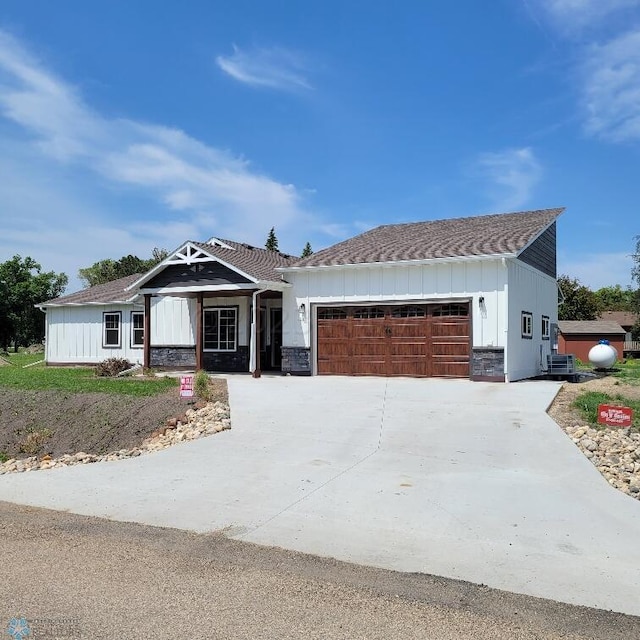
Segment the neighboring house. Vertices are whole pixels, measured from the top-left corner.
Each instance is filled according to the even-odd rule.
[[[297,374],[386,375],[464,377],[481,380],[516,380],[542,374],[551,346],[552,327],[557,323],[556,220],[563,208],[382,226],[301,259],[231,241],[214,238],[205,243],[186,242],[148,273],[53,300],[40,306],[47,312],[47,363],[95,362],[116,354],[152,367],[203,369],[214,371],[252,371],[257,376],[263,368]]]
[[[633,341],[632,328],[640,318],[632,312],[620,311],[605,311],[600,315],[600,320],[604,320],[616,322],[625,330],[624,345],[624,351],[629,353],[638,352],[640,351],[640,341]]]
[[[625,330],[616,322],[608,320],[596,320],[592,321],[558,321],[559,332],[558,343],[558,353],[573,354],[582,361],[588,362],[588,355],[591,348],[598,344],[600,340],[608,340],[613,347],[617,350],[619,357],[623,357]]]

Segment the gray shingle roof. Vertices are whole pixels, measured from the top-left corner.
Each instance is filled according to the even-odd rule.
[[[607,320],[616,322],[623,327],[632,327],[640,318],[640,317],[632,312],[620,311],[605,311],[600,315],[600,320]]]
[[[596,335],[626,334],[625,330],[616,322],[610,321],[593,320],[595,321],[559,321],[558,324],[559,329],[562,334],[598,334]]]
[[[504,254],[517,254],[549,226],[563,212],[564,208],[551,209],[399,224],[383,225],[327,248],[295,262],[294,267],[309,267],[401,261]]]
[[[122,302],[126,302],[136,295],[137,289],[125,292],[125,288],[140,278],[143,274],[134,274],[106,283],[87,288],[77,292],[41,303],[42,306],[64,304],[110,303]]]
[[[239,269],[257,280],[276,282],[282,282],[282,275],[274,269],[287,266],[295,262],[297,258],[276,251],[272,251],[233,241],[219,239],[224,243],[234,248],[231,249],[206,243],[192,242],[190,243],[199,247],[208,253]]]

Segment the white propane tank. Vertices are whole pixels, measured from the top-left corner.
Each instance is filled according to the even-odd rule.
[[[612,367],[616,361],[618,356],[617,350],[611,346],[608,340],[601,340],[598,344],[591,348],[588,355],[589,360],[594,367],[600,369],[608,369]]]

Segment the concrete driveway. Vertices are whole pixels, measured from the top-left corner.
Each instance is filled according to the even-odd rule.
[[[229,378],[233,429],[221,434],[134,459],[0,477],[0,499],[20,503],[127,521],[202,531],[223,530],[232,537],[380,567],[454,577],[520,593],[640,615],[640,503],[612,489],[545,412],[560,385],[550,382],[526,382],[507,385],[464,381],[325,377],[307,378]]]

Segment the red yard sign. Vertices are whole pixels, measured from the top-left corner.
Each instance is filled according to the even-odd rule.
[[[180,377],[180,397],[193,397],[194,393],[194,375],[186,375]]]
[[[612,426],[630,427],[632,423],[633,412],[631,408],[627,407],[614,406],[605,404],[598,405],[598,423],[605,424]]]

